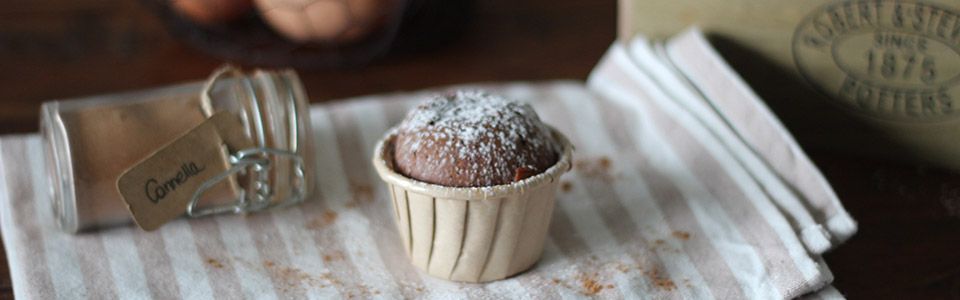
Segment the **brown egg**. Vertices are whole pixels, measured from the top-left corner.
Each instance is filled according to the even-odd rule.
[[[260,13],[266,21],[276,31],[282,35],[294,41],[301,42],[346,42],[355,41],[365,37],[382,24],[390,10],[395,8],[395,1],[391,0],[254,0]]]
[[[223,24],[234,20],[250,11],[253,7],[251,0],[171,0],[171,5],[173,9],[182,15],[197,23],[207,25],[214,25]]]

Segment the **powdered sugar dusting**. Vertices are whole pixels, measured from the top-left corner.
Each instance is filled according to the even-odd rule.
[[[395,161],[399,172],[424,181],[451,186],[487,186],[507,183],[540,173],[555,162],[559,148],[549,129],[542,123],[532,107],[524,103],[481,91],[458,91],[454,93],[431,98],[411,111],[404,122],[398,128],[398,138],[395,145]]]

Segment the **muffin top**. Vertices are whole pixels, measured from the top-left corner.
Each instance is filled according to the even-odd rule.
[[[393,164],[396,172],[420,181],[451,187],[482,187],[512,183],[541,173],[557,162],[560,146],[549,128],[543,124],[530,105],[481,91],[458,91],[429,99],[412,110],[398,127],[393,144]]]

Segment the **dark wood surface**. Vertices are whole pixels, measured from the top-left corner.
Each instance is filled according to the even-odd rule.
[[[127,0],[17,0],[0,2],[0,134],[37,131],[37,112],[41,101],[150,87],[202,78],[222,62],[178,42],[140,2]],[[834,153],[826,150],[808,149],[815,162],[821,167],[851,214],[860,222],[860,233],[825,257],[836,278],[834,285],[850,298],[960,298],[960,176],[953,173]],[[301,71],[308,91],[314,102],[366,94],[415,89],[455,83],[568,78],[584,79],[615,37],[615,1],[535,0],[531,1],[477,1],[474,20],[457,40],[431,51],[392,55],[363,68]],[[0,297],[12,298],[11,283],[4,254],[0,268]]]

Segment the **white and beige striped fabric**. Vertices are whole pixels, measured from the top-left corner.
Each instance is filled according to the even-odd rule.
[[[389,194],[369,163],[374,143],[421,97],[439,90],[367,97],[312,107],[313,128],[318,145],[318,194],[299,206],[245,216],[227,215],[173,222],[152,233],[127,226],[78,235],[63,234],[53,226],[39,136],[31,135],[0,137],[0,223],[16,296],[25,299],[124,298],[254,299],[395,298],[566,299],[590,296],[602,298],[772,299],[801,297],[841,298],[829,284],[832,278],[819,254],[853,234],[855,226],[824,179],[774,117],[735,75],[716,85],[700,86],[697,78],[652,76],[672,69],[725,67],[717,56],[701,61],[682,60],[691,55],[678,55],[668,62],[671,44],[660,50],[640,40],[632,45],[614,45],[586,85],[570,81],[475,85],[532,103],[545,121],[567,134],[576,147],[574,170],[564,177],[542,259],[531,270],[509,279],[486,284],[461,284],[434,279],[415,269],[409,262],[395,228]],[[695,32],[674,42],[696,43],[703,39]]]

